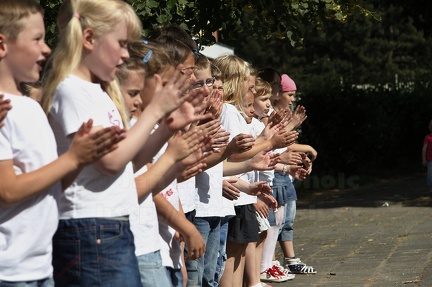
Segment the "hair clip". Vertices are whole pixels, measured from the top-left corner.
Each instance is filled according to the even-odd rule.
[[[144,44],[148,44],[148,41],[146,39],[142,39],[142,43]]]
[[[148,63],[148,62],[150,59],[153,53],[152,49],[151,51],[150,49],[144,57],[143,56],[143,61],[144,63]]]
[[[201,55],[199,51],[196,49],[192,49],[193,53],[194,53],[196,58],[199,59]]]

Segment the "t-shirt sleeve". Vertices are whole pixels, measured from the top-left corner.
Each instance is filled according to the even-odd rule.
[[[9,160],[13,158],[13,154],[12,147],[10,141],[9,125],[8,124],[5,119],[6,125],[1,128],[0,129],[0,160]]]
[[[241,115],[233,106],[226,105],[224,106],[223,113],[220,118],[223,128],[230,133],[230,141],[236,136],[241,133],[243,133],[241,121],[242,120]]]
[[[78,86],[73,87],[73,82],[67,82],[60,85],[56,91],[50,112],[50,114],[57,122],[61,123],[65,136],[75,133],[83,123],[91,119],[93,120],[93,126],[102,126],[106,127],[111,125],[107,119],[106,113],[101,108],[95,100],[95,95],[90,95],[82,88]]]

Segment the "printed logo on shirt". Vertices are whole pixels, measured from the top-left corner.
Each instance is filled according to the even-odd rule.
[[[111,124],[116,126],[120,126],[120,122],[119,120],[114,118],[114,114],[116,113],[116,110],[112,110],[112,112],[108,112],[108,114],[109,120]]]
[[[164,193],[163,194],[164,197],[168,199],[168,197],[172,196],[173,195],[173,191],[174,190],[170,189],[168,190]]]

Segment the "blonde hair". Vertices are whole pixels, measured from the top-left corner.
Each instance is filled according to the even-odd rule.
[[[60,41],[49,62],[49,69],[43,81],[44,93],[42,104],[44,110],[48,115],[51,105],[53,96],[58,85],[72,72],[77,68],[80,63],[83,51],[82,32],[86,29],[91,28],[97,37],[106,34],[111,31],[114,26],[124,20],[126,20],[129,41],[138,40],[142,31],[141,22],[130,5],[123,1],[117,0],[65,0],[60,8],[57,21],[57,25],[60,33]],[[128,117],[123,103],[123,99],[118,82],[115,80],[110,82],[100,81],[101,87],[110,97],[115,104],[122,118],[123,124],[127,127]]]
[[[227,103],[233,104],[236,106],[241,106],[242,98],[243,95],[241,94],[242,88],[244,81],[249,80],[250,72],[249,67],[244,60],[235,55],[227,55],[216,58],[212,63],[214,69],[218,68],[221,73],[224,91],[224,101]]]
[[[271,94],[272,89],[270,84],[266,81],[259,77],[256,77],[255,86],[255,88],[256,92],[255,97],[259,97],[264,95],[267,94]]]
[[[40,13],[41,15],[45,14],[43,8],[33,0],[0,0],[0,33],[11,39],[15,39],[22,30],[23,26],[21,19],[28,17],[32,14]]]

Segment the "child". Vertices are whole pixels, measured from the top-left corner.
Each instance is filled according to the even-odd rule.
[[[120,85],[120,90],[122,94],[124,102],[131,124],[135,123],[141,113],[142,109],[142,104],[141,93],[144,88],[144,63],[142,59],[136,57],[132,57],[126,61],[121,67],[120,72],[116,74]]]
[[[301,168],[302,178],[303,180],[307,173],[302,167],[284,162],[283,166],[276,167],[275,177],[273,183],[274,190],[277,189],[276,193],[283,194],[284,200],[286,202],[285,209],[285,217],[283,225],[281,227],[278,239],[285,258],[285,263],[287,268],[286,272],[290,271],[295,274],[316,274],[316,270],[311,266],[309,266],[302,262],[295,255],[293,244],[293,226],[295,218],[297,194],[293,182],[293,175]],[[275,100],[274,108],[277,111],[287,108],[292,109],[294,103],[296,90],[297,90],[295,82],[287,75],[283,74],[281,77],[281,93],[279,99]],[[289,147],[289,150],[296,152],[305,150],[309,150],[309,148],[305,148],[305,145],[295,144]],[[300,119],[293,116],[293,120],[290,122],[290,126],[294,128],[301,124],[305,118],[305,116]],[[274,261],[275,265],[279,265],[279,262]]]
[[[115,148],[115,142],[122,139],[121,129],[113,128],[104,129],[89,136],[89,132],[92,127],[92,120],[80,126],[68,150],[58,158],[55,139],[46,117],[38,102],[22,94],[19,85],[24,82],[35,82],[39,80],[40,65],[50,51],[44,40],[45,31],[43,19],[43,9],[33,0],[6,0],[0,2],[0,92],[3,96],[6,107],[11,103],[14,107],[4,120],[5,125],[0,131],[0,203],[2,207],[0,211],[0,286],[34,286],[53,286],[51,261],[52,257],[52,237],[58,225],[58,213],[57,200],[60,196],[62,187],[59,182],[63,179],[64,188],[72,177],[82,169],[85,164],[91,163]]]
[[[169,172],[165,172],[163,180],[156,190],[161,190],[160,194],[154,194],[153,199],[156,205],[159,221],[156,227],[158,236],[158,243],[160,242],[161,265],[168,271],[168,275],[170,286],[176,286],[183,284],[181,271],[182,266],[180,258],[181,253],[179,242],[175,236],[177,230],[184,238],[186,245],[192,253],[187,256],[194,259],[202,256],[204,246],[204,242],[194,226],[189,222],[185,218],[181,212],[181,206],[179,203],[179,194],[176,180],[172,173],[179,174],[180,170],[171,168]],[[160,44],[147,41],[147,44],[135,43],[131,46],[132,54],[141,58],[145,59],[145,65],[146,73],[144,89],[141,95],[145,106],[151,101],[154,93],[154,85],[152,75],[156,73],[163,75],[163,81],[167,79],[173,71],[172,61],[164,48]],[[164,146],[158,153],[153,161],[154,165],[149,170],[149,172],[162,165],[166,164],[166,155],[168,151],[175,143],[173,142],[167,146]],[[139,256],[142,277],[149,277],[148,272],[142,263],[148,255],[144,254]],[[141,250],[145,248],[144,243],[147,238],[146,246],[148,251],[148,232],[139,238],[139,244]],[[136,178],[138,187],[147,185],[149,181],[145,181],[146,174]],[[138,188],[139,196],[141,198],[141,188]],[[189,137],[190,133],[187,133],[183,136]],[[150,281],[146,281],[147,285],[151,285]],[[148,211],[152,208],[147,204]],[[150,263],[147,260],[147,267]]]
[[[423,143],[422,152],[422,164],[427,167],[427,185],[429,188],[429,195],[432,195],[432,119],[428,127],[431,133],[425,136]]]
[[[275,191],[278,187],[273,187],[273,195],[276,199],[277,203],[277,214],[273,209],[269,209],[268,216],[270,227],[267,231],[267,237],[263,244],[262,257],[260,264],[260,277],[262,281],[269,282],[281,282],[293,279],[295,275],[288,273],[286,274],[273,265],[272,260],[280,228],[284,218],[285,210],[285,203],[282,191],[281,195]],[[256,92],[254,105],[255,117],[260,120],[265,119],[268,115],[272,106],[270,101],[272,88],[270,84],[259,77],[257,77],[255,86]],[[260,173],[260,180],[262,175],[271,186],[274,178],[274,171],[269,171],[271,172]]]
[[[137,194],[134,178],[134,167],[138,170],[152,157],[165,140],[159,132],[149,136],[155,124],[185,101],[192,94],[184,93],[189,86],[184,76],[179,77],[181,66],[163,88],[160,77],[155,76],[157,97],[150,103],[133,126],[128,130],[126,139],[120,143],[117,150],[86,169],[63,194],[60,212],[61,220],[53,241],[54,245],[53,260],[55,281],[58,286],[108,286],[141,286],[137,260],[134,254],[135,247],[129,221],[130,209],[136,208]],[[141,29],[140,21],[130,5],[123,1],[109,0],[69,0],[63,2],[58,15],[58,25],[60,33],[60,41],[53,55],[51,65],[44,83],[43,107],[48,114],[61,153],[69,143],[71,137],[76,131],[76,123],[91,114],[95,117],[95,126],[92,131],[96,131],[103,126],[128,126],[128,120],[124,108],[122,98],[115,76],[124,60],[129,57],[127,45],[130,40],[139,40]],[[171,119],[168,125],[176,123]],[[105,275],[95,277],[95,273]],[[144,145],[152,143],[148,148]]]

